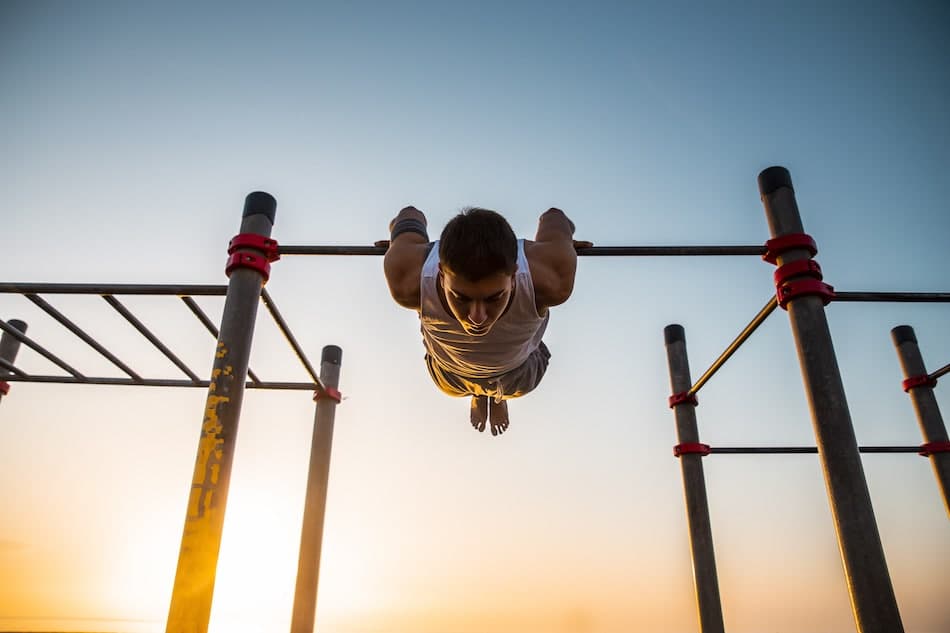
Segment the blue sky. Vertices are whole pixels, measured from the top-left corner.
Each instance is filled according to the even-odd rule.
[[[502,211],[519,234],[532,238],[540,212],[557,205],[597,244],[761,244],[769,237],[755,176],[774,163],[790,168],[806,230],[815,237],[827,282],[842,290],[948,291],[946,249],[950,231],[944,188],[950,161],[950,122],[947,118],[950,8],[941,3],[456,3],[166,4],[6,2],[0,8],[0,117],[4,281],[222,283],[226,241],[237,231],[244,195],[261,188],[279,199],[274,235],[282,244],[368,244],[384,237],[389,219],[406,203],[426,211],[434,234],[459,208],[477,204]],[[753,259],[582,259],[574,298],[554,311],[546,340],[553,353],[551,369],[539,391],[511,404],[512,428],[503,438],[480,437],[466,425],[466,403],[438,395],[424,372],[417,318],[388,299],[379,258],[283,258],[267,286],[313,360],[325,343],[342,345],[344,406],[338,411],[318,630],[427,632],[696,630],[679,467],[669,453],[674,437],[662,330],[669,322],[684,324],[695,378],[769,299],[772,267]],[[0,498],[16,510],[0,530],[0,584],[18,589],[0,602],[0,627],[24,629],[32,620],[135,620],[143,630],[161,630],[171,585],[204,393],[18,384],[0,406]],[[730,630],[835,633],[854,629],[816,457],[710,457],[705,460],[726,624]],[[239,441],[211,630],[271,631],[288,622],[312,412],[309,399],[291,394],[248,394]],[[839,304],[827,309],[857,435],[862,444],[921,443],[888,334],[899,323],[914,325],[927,363],[937,368],[950,360],[946,305]],[[906,631],[926,633],[947,630],[950,534],[929,464],[916,456],[866,456],[865,467]],[[808,444],[814,441],[786,315],[778,311],[700,394],[700,437],[712,444]],[[93,298],[50,298],[151,377],[172,377],[175,370]],[[209,371],[213,343],[178,305],[154,299],[128,300],[196,368]],[[20,297],[0,296],[0,315],[27,320],[35,338],[92,373],[113,374],[113,368]],[[251,365],[273,379],[304,380],[271,323],[260,317]],[[55,373],[45,361],[24,351],[20,362],[33,373]]]

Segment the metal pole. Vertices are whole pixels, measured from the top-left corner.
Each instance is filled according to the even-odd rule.
[[[908,390],[925,442],[948,442],[948,433],[940,412],[934,392],[932,383],[925,383]],[[905,378],[909,378],[928,375],[913,328],[906,324],[892,328],[891,333]],[[946,509],[950,516],[950,452],[936,452],[929,456],[942,492]]]
[[[261,271],[240,266],[231,272],[201,430],[192,484],[185,520],[178,563],[166,627],[166,633],[207,633],[229,484],[256,314],[264,278]],[[247,195],[240,231],[270,237],[276,212],[276,200],[267,193],[255,192]]]
[[[338,402],[328,397],[317,397],[307,486],[291,627],[291,633],[310,633],[314,630],[320,563],[324,526],[335,411]],[[338,388],[342,351],[338,346],[325,346],[322,353],[320,378],[323,385],[334,389]]]
[[[802,295],[790,300],[787,308],[800,363],[806,395],[808,400],[834,522],[858,633],[900,633],[903,627],[886,563],[825,313],[822,298],[812,295]],[[772,238],[804,232],[789,172],[783,167],[772,167],[761,172],[758,178],[760,191]],[[778,265],[811,258],[810,252],[804,248],[795,248],[778,255]]]
[[[0,337],[0,359],[6,361],[12,365],[15,361],[21,342],[20,340],[4,331]],[[9,385],[3,378],[12,373],[4,368],[0,366],[0,400],[8,393]],[[27,324],[20,320],[12,319],[7,322],[9,326],[24,334],[27,329]]]
[[[702,633],[724,633],[724,628],[703,467],[701,454],[689,453],[680,456],[689,530],[694,580],[698,604],[700,623]],[[672,391],[676,394],[687,392],[691,384],[684,329],[681,325],[673,324],[665,328],[664,333]],[[673,406],[679,444],[699,443],[699,437],[694,404],[684,402]]]

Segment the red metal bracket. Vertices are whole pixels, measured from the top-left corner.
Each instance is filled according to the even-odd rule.
[[[317,402],[321,400],[332,400],[339,404],[342,400],[342,396],[339,390],[332,387],[326,387],[325,390],[318,390],[314,392],[313,401]]]
[[[268,282],[270,271],[270,264],[264,257],[246,252],[235,252],[228,259],[225,271],[228,277],[235,268],[250,268],[257,271],[262,274],[264,283]]]
[[[9,394],[10,386],[8,382],[4,381],[0,381],[0,395],[4,395],[4,396]]]
[[[678,405],[686,402],[690,403],[694,406],[698,406],[698,400],[695,394],[691,394],[687,391],[671,395],[668,400],[670,409]]]
[[[263,253],[269,262],[273,262],[279,260],[278,244],[276,240],[253,233],[245,233],[237,235],[230,240],[228,248],[228,254],[233,255],[240,248],[250,248],[255,249]]]
[[[777,299],[778,303],[783,309],[787,309],[788,302],[798,297],[812,295],[819,296],[822,300],[824,305],[828,305],[834,298],[834,287],[815,279],[804,279],[799,281],[788,282],[777,288]]]
[[[681,443],[673,447],[673,453],[675,457],[679,457],[685,454],[698,454],[702,456],[710,455],[711,451],[711,447],[709,445],[701,443]]]
[[[767,251],[762,257],[764,261],[773,264],[777,264],[777,258],[785,252],[795,249],[805,249],[809,251],[812,258],[818,251],[816,243],[812,237],[803,233],[796,233],[782,236],[768,240],[765,244]]]
[[[933,454],[940,453],[950,452],[950,442],[932,442],[921,445],[920,448],[919,455],[927,457]]]
[[[773,275],[776,287],[779,287],[793,277],[800,276],[808,276],[819,280],[823,279],[821,268],[817,261],[809,259],[791,262],[777,268]]]
[[[925,374],[908,378],[902,381],[902,387],[904,392],[908,392],[915,387],[926,386],[933,388],[937,385],[937,379],[928,377],[930,376]]]

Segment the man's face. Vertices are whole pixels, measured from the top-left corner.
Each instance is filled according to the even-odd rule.
[[[514,288],[514,275],[500,272],[474,282],[453,273],[449,269],[440,266],[443,288],[447,304],[453,316],[459,321],[466,333],[475,336],[484,336],[505,311]]]

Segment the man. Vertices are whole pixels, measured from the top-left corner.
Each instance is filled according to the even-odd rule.
[[[575,248],[591,244],[573,241],[574,225],[561,210],[553,208],[541,215],[535,241],[518,240],[505,218],[491,209],[469,208],[450,220],[436,243],[429,243],[425,214],[411,206],[402,209],[390,224],[391,240],[384,261],[384,271],[392,296],[399,305],[419,312],[428,370],[435,384],[444,392],[455,397],[471,396],[470,420],[474,428],[483,432],[488,419],[493,436],[504,432],[509,424],[506,400],[522,396],[537,387],[546,370],[550,353],[542,340],[549,318],[549,308],[566,302],[573,290],[577,259]]]

